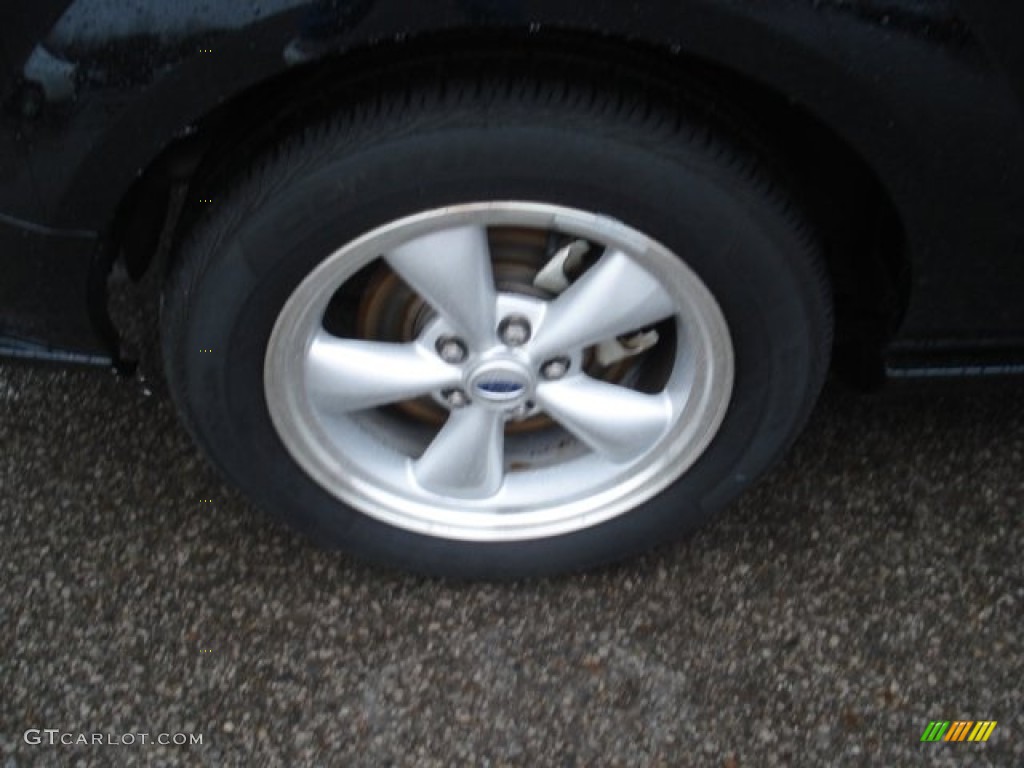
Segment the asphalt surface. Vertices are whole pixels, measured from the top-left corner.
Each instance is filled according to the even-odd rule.
[[[0,366],[0,654],[0,765],[379,766],[1008,766],[1024,766],[1024,386],[904,391],[865,398],[831,384],[806,433],[787,460],[754,491],[699,534],[640,560],[588,575],[527,584],[453,585],[373,569],[316,548],[265,517],[224,484],[193,448],[166,399],[100,373]],[[919,742],[929,720],[997,720],[988,744]],[[132,745],[26,744],[28,728],[114,740],[136,733]],[[159,733],[202,734],[202,745],[153,745]]]

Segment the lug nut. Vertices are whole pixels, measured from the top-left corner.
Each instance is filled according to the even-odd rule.
[[[563,356],[554,358],[544,363],[541,367],[541,373],[544,378],[548,380],[555,380],[563,378],[568,372],[571,364],[569,358]]]
[[[532,330],[528,319],[521,315],[509,315],[502,320],[498,327],[498,334],[503,343],[511,347],[518,347],[523,345],[531,338]]]
[[[517,421],[523,420],[530,416],[536,406],[533,401],[529,400],[510,409],[507,413],[508,417]]]
[[[438,338],[435,346],[437,352],[443,361],[450,364],[457,364],[463,362],[466,358],[468,354],[465,343],[459,338],[451,336],[443,336]]]
[[[460,389],[454,388],[452,389],[446,389],[441,392],[442,397],[451,408],[461,408],[470,405],[470,399],[466,392]]]

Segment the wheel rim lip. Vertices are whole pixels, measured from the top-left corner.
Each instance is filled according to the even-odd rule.
[[[411,532],[451,539],[486,542],[519,541],[572,533],[605,522],[652,498],[688,470],[705,451],[720,427],[731,398],[734,375],[734,357],[730,334],[721,309],[701,279],[683,260],[653,239],[611,217],[544,203],[504,201],[457,205],[426,211],[385,224],[337,249],[304,278],[287,299],[270,336],[264,363],[264,393],[271,420],[288,453],[311,478],[332,496],[379,521]],[[617,473],[571,497],[544,505],[503,504],[500,497],[479,502],[420,493],[411,494],[380,484],[361,462],[339,450],[328,434],[304,388],[304,361],[331,295],[345,282],[378,256],[426,234],[463,225],[538,227],[581,237],[621,250],[662,283],[674,297],[686,297],[677,304],[677,351],[667,390],[674,385],[673,420],[667,432],[640,457],[616,468]],[[536,483],[559,469],[537,470]],[[685,355],[690,370],[680,368]]]

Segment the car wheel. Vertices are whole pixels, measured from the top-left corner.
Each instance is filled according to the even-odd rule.
[[[306,128],[253,162],[249,173],[215,195],[212,209],[186,239],[167,282],[163,305],[164,358],[173,397],[196,439],[220,467],[257,502],[323,542],[380,563],[434,574],[491,578],[519,577],[585,568],[631,555],[692,529],[763,473],[794,438],[821,386],[829,353],[831,326],[827,281],[809,227],[741,141],[648,93],[640,103],[623,97],[623,85],[578,78],[521,83],[482,73],[437,87],[381,84],[376,94]]]

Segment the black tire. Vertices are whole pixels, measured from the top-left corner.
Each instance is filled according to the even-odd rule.
[[[217,201],[184,241],[165,286],[162,319],[164,361],[174,401],[197,441],[221,469],[257,503],[321,542],[378,563],[433,574],[472,578],[514,578],[581,569],[623,558],[675,538],[703,522],[764,473],[796,438],[823,383],[831,344],[831,310],[827,279],[811,229],[743,140],[690,115],[672,92],[644,83],[645,95],[623,98],[639,86],[628,79],[571,77],[520,82],[499,72],[449,78],[438,86],[376,83],[377,93],[284,140],[223,191],[203,193]],[[290,457],[271,420],[263,390],[264,357],[276,318],[296,286],[333,250],[390,221],[441,206],[486,200],[529,200],[608,214],[679,253],[714,295],[728,324],[736,359],[732,401],[714,439],[695,463],[663,492],[627,513],[573,533],[515,542],[473,543],[409,532],[353,509],[324,490]]]

